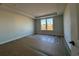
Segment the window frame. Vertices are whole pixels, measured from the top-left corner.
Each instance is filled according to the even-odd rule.
[[[54,30],[54,26],[52,23],[52,27],[53,29],[51,30],[47,30],[47,19],[48,19],[52,18],[52,22],[53,20],[54,21],[53,17],[50,17],[46,18],[41,18],[40,21],[40,30],[43,31],[53,31]],[[41,30],[41,20],[44,19],[46,20],[46,30]],[[53,23],[54,23],[55,22],[53,22]]]

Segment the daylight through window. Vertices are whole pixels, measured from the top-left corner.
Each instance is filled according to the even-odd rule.
[[[47,18],[45,19],[41,19],[41,30],[53,30],[53,18]]]

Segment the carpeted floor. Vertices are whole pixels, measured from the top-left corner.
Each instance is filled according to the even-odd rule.
[[[30,36],[18,39],[14,41],[6,43],[2,45],[0,45],[0,55],[3,56],[65,56],[66,54],[66,52],[63,40],[65,39],[62,37],[53,36],[45,35],[33,35],[31,36]]]

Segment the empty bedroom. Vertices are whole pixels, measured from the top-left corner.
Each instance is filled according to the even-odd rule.
[[[79,50],[73,47],[75,46],[79,46],[78,43],[79,43],[78,38],[78,28],[79,30],[78,25],[78,18],[79,8],[78,4],[74,4],[60,3],[0,3],[0,56],[66,56],[77,55],[79,54]]]

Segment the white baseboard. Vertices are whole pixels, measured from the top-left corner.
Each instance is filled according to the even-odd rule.
[[[23,37],[30,36],[28,35],[23,35],[16,37],[9,40],[3,41],[5,42],[0,42],[0,45],[13,41],[19,39]],[[30,35],[32,35],[31,33]]]

